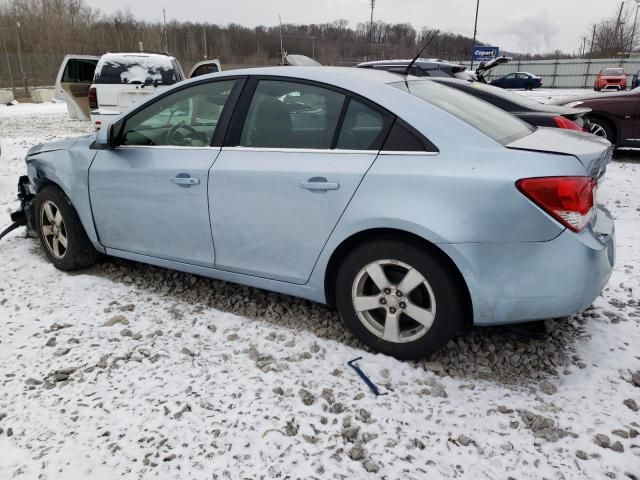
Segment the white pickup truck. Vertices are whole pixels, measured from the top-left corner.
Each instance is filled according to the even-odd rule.
[[[149,96],[186,78],[182,69],[175,57],[163,54],[137,53],[107,53],[101,57],[84,55],[67,55],[60,66],[55,87],[55,98],[67,103],[69,113],[72,118],[91,121],[93,126],[98,129],[112,118]],[[191,69],[189,78],[222,70],[220,62],[216,59],[199,62]]]

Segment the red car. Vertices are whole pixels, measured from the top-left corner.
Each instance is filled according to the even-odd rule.
[[[627,76],[622,68],[605,68],[597,74],[594,86],[594,90],[597,91],[610,89],[619,90],[626,90],[627,86]]]

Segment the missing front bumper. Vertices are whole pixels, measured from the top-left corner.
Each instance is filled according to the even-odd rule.
[[[18,227],[25,226],[29,236],[35,236],[35,193],[27,176],[20,176],[18,183],[18,198],[20,202],[20,208],[10,214],[12,223],[9,227],[0,233],[0,239]]]

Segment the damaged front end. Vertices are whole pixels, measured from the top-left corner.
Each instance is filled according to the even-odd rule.
[[[18,183],[18,198],[20,202],[20,209],[11,213],[11,221],[14,223],[0,233],[0,240],[12,231],[22,226],[26,226],[28,236],[35,236],[35,193],[30,183],[28,176],[20,176]]]

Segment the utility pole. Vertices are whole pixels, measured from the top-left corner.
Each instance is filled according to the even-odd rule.
[[[203,32],[203,43],[204,55],[204,59],[207,60],[208,58],[207,44],[206,29],[206,25],[207,24],[203,25],[203,29],[202,34]]]
[[[279,15],[280,35],[280,49],[281,61],[281,65],[285,66],[285,56],[283,48],[283,38],[282,23],[281,16]]]
[[[470,70],[473,70],[474,60],[474,53],[477,35],[477,26],[478,22],[479,6],[480,0],[477,0],[476,12],[475,16],[474,31],[472,49],[471,62],[470,66]]]
[[[29,96],[29,90],[26,76],[24,70],[23,62],[22,57],[20,37],[20,28],[21,26],[19,21],[16,21],[16,33],[17,49],[19,65],[20,70],[22,77],[25,94],[25,96]]]
[[[618,46],[617,43],[619,39],[618,34],[620,32],[621,22],[621,17],[625,2],[623,1],[622,0],[620,7],[619,13],[616,24],[616,28],[614,34],[614,46],[615,50],[618,50]],[[614,53],[613,51],[614,57],[618,52],[614,51]],[[624,49],[624,46],[621,47]]]
[[[640,0],[635,0],[636,4],[636,7],[634,21],[630,42],[629,51],[630,55],[630,57],[633,52],[634,47],[635,43],[635,37],[637,25],[638,15],[638,9],[640,9]]]
[[[597,26],[595,25],[594,24],[593,29],[592,38],[590,47],[590,51],[589,58],[592,58],[594,50],[596,33]]]
[[[168,42],[166,24],[166,11],[164,7],[163,8],[163,21],[164,41],[164,53],[168,53],[169,49],[168,48]]]
[[[315,39],[318,37],[314,36],[312,36],[308,37],[312,40],[312,59],[316,60],[315,59]]]
[[[369,40],[372,45],[373,43],[373,23],[375,4],[375,0],[370,0],[370,23]]]

